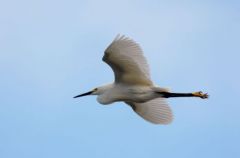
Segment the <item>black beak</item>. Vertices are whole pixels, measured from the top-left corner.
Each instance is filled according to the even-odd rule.
[[[89,91],[89,92],[84,93],[76,96],[72,98],[76,98],[84,96],[90,95],[94,92],[93,91]]]

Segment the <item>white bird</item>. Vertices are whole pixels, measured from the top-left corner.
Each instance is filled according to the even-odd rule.
[[[140,116],[144,119],[152,123],[157,124],[168,124],[172,122],[173,118],[172,112],[170,108],[166,102],[166,98],[175,97],[199,97],[203,99],[208,98],[208,94],[204,94],[200,91],[201,92],[187,93],[171,93],[168,89],[159,87],[153,84],[150,77],[149,67],[145,58],[143,55],[143,51],[137,43],[128,37],[118,35],[113,41],[107,48],[104,53],[102,60],[108,64],[112,69],[115,76],[115,80],[112,84],[108,84],[94,89],[86,93],[81,94],[74,97],[75,98],[84,96],[89,95],[98,95],[97,100],[100,104],[110,104],[114,102],[122,101],[131,106],[134,111]]]

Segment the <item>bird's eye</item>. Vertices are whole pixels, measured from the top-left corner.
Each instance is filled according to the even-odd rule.
[[[96,88],[92,91],[97,91],[99,89]]]

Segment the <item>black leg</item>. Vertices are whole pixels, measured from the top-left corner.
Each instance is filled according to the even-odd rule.
[[[200,92],[188,93],[177,93],[163,92],[157,92],[160,94],[165,98],[176,97],[199,97],[203,99],[205,99],[209,97],[207,93],[203,94],[200,90]]]

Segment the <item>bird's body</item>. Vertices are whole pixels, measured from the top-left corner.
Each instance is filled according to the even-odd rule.
[[[148,101],[161,96],[161,95],[155,92],[154,89],[156,89],[156,87],[146,86],[130,85],[120,84],[116,84],[112,83],[114,84],[109,84],[102,87],[100,87],[100,89],[104,89],[103,93],[99,95],[98,95],[97,99],[99,103],[104,104],[110,104],[114,102],[120,101],[131,102],[135,102],[140,103]]]
[[[127,37],[118,35],[110,45],[106,49],[103,57],[103,61],[107,63],[113,70],[115,76],[115,80],[113,83],[109,84],[96,88],[89,92],[77,96],[74,98],[89,95],[98,95],[97,100],[100,104],[106,105],[115,102],[122,101],[131,106],[133,110],[143,118],[148,121],[152,123],[159,124],[167,124],[171,122],[173,118],[172,112],[170,108],[166,103],[165,98],[174,97],[199,97],[204,99],[208,97],[208,95],[201,92],[189,93],[171,93],[168,89],[155,86],[151,80],[149,68],[147,62],[139,45],[135,42]]]

